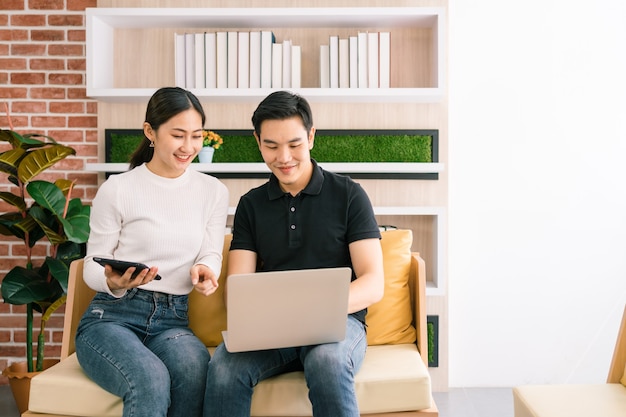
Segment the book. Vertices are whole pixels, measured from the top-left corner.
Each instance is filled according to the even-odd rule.
[[[216,32],[207,32],[204,39],[205,43],[205,84],[206,88],[217,88],[217,78],[216,71],[217,67],[216,54]]]
[[[185,33],[175,33],[175,86],[183,88],[186,88],[185,73]]]
[[[275,41],[275,37],[273,31],[261,31],[261,88],[271,88],[272,84],[272,46]]]
[[[192,33],[185,33],[185,88],[190,89],[195,88],[195,35]]]
[[[349,88],[349,77],[350,73],[349,64],[349,40],[346,38],[339,38],[339,65],[339,88]]]
[[[390,32],[380,32],[379,35],[379,88],[390,88]]]
[[[195,50],[195,55],[194,59],[195,67],[194,73],[195,77],[195,88],[202,88],[202,89],[206,87],[205,74],[205,50],[204,33],[195,33],[195,42],[194,46]]]
[[[379,84],[379,75],[378,71],[379,65],[378,40],[378,32],[368,32],[368,40],[367,38],[368,46],[368,88],[378,88]]]
[[[238,34],[238,51],[237,71],[238,75],[237,88],[249,88],[249,78],[250,74],[249,69],[249,48],[250,36],[249,32],[241,31]]]
[[[329,38],[329,72],[330,88],[339,88],[339,38],[335,35],[331,35]]]
[[[350,36],[349,39],[349,88],[358,88],[358,40],[357,36]]]
[[[238,84],[238,53],[237,49],[238,43],[238,31],[227,31],[227,58],[228,62],[227,67],[227,84],[228,88],[237,88]]]
[[[301,88],[301,45],[292,45],[291,56],[291,88]]]
[[[259,31],[250,31],[249,60],[250,69],[249,82],[249,88],[261,88],[261,32]]]
[[[291,81],[291,60],[292,40],[283,40],[282,57],[282,88],[292,88]]]
[[[271,87],[275,89],[276,88],[282,88],[282,55],[283,43],[272,43],[272,83]]]
[[[330,88],[330,77],[329,73],[330,69],[329,60],[329,45],[320,45],[320,88]]]
[[[357,35],[357,47],[358,51],[357,56],[358,71],[357,69],[358,77],[358,88],[368,88],[368,58],[367,54],[368,50],[367,43],[367,38],[368,34],[365,32],[359,32]]]
[[[227,43],[227,32],[223,31],[216,32],[216,88],[227,88],[228,70]]]

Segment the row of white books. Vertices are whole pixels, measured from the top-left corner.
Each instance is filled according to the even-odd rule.
[[[350,36],[346,38],[340,38],[336,36],[330,36],[328,45],[320,45],[320,88],[390,88],[390,32],[360,32],[355,36]]]
[[[291,39],[277,43],[273,31],[219,31],[217,32],[191,33],[175,33],[175,81],[177,86],[189,89],[214,88],[299,88],[301,81],[301,46],[292,44]]]

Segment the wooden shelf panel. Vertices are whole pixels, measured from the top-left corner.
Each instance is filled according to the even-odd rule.
[[[338,173],[372,173],[391,174],[395,173],[399,174],[408,173],[439,173],[443,171],[443,163],[328,163],[320,162],[319,165],[330,171]],[[265,163],[194,163],[190,166],[195,170],[207,173],[212,173],[216,172],[225,173],[270,173],[269,169]],[[129,166],[127,163],[86,163],[85,171],[109,173],[120,173],[128,170]]]

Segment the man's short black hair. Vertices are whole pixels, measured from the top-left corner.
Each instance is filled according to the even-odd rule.
[[[258,106],[252,116],[252,122],[255,132],[259,137],[262,122],[266,120],[282,120],[296,116],[300,116],[307,133],[310,133],[313,123],[312,112],[309,104],[306,99],[296,94],[286,91],[276,91],[267,96]]]

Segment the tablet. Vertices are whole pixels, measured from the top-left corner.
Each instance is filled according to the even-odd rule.
[[[110,265],[117,273],[124,274],[127,269],[131,267],[135,267],[136,268],[131,277],[131,280],[135,278],[143,269],[148,269],[149,267],[142,263],[126,261],[119,260],[107,258],[94,257],[93,260],[103,266]],[[160,280],[161,276],[157,274],[154,280]]]

